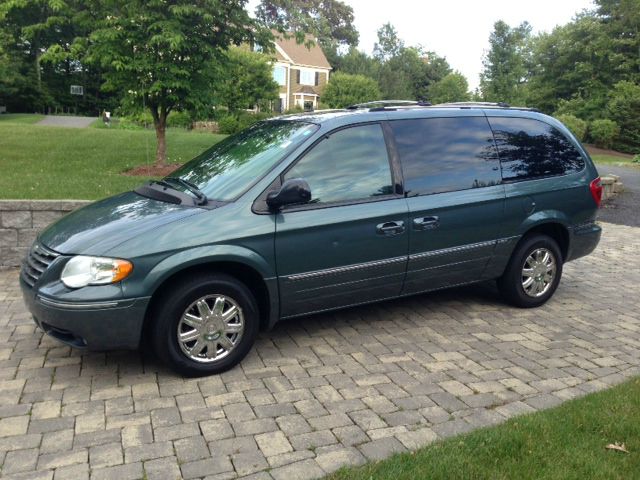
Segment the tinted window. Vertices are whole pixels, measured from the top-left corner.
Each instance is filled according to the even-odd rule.
[[[484,117],[458,117],[403,120],[390,122],[393,130],[404,173],[405,189],[409,195],[423,195],[495,185],[500,183],[500,175],[498,159],[490,128]]]
[[[319,127],[308,123],[289,121],[267,121],[255,125],[250,128],[228,138],[203,153],[172,174],[192,182],[198,186],[210,199],[226,201],[234,199],[289,153],[307,139]]]
[[[313,202],[319,203],[338,202],[368,198],[393,193],[391,175],[386,146],[380,124],[373,124],[339,130],[320,142],[309,152],[285,175],[285,179],[296,178],[303,178],[310,184]]]
[[[531,119],[507,117],[491,117],[489,121],[494,132],[502,166],[502,173],[504,180],[525,179],[565,174],[582,170],[584,166],[584,159],[574,145],[557,129],[543,122]]]

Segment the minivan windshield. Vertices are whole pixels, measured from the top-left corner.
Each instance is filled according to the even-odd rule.
[[[230,201],[236,198],[271,169],[275,165],[319,128],[319,125],[298,121],[270,120],[255,125],[220,142],[198,156],[170,175],[191,183],[204,193],[208,199],[220,201]]]

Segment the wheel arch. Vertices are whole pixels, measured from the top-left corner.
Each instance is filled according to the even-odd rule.
[[[563,258],[562,257],[563,262],[567,260],[570,250],[570,235],[569,230],[565,223],[556,219],[549,219],[531,226],[524,232],[515,248],[516,248],[527,238],[535,234],[542,234],[550,237],[558,244]]]
[[[154,310],[166,291],[174,284],[184,278],[199,274],[214,273],[223,273],[232,277],[246,285],[254,295],[259,308],[260,324],[260,329],[265,330],[271,328],[278,318],[278,299],[277,282],[275,276],[269,276],[265,273],[269,271],[266,262],[256,262],[246,256],[226,255],[213,255],[201,257],[193,254],[190,259],[185,258],[185,252],[181,252],[176,258],[171,257],[160,263],[148,277],[150,284],[147,291],[152,292],[150,301],[145,314],[141,338],[142,343],[148,336],[148,330],[153,324],[153,318]]]

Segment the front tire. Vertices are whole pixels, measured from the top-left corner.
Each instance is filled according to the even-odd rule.
[[[504,273],[498,280],[498,287],[502,296],[508,303],[521,308],[531,308],[540,306],[549,300],[553,295],[561,279],[563,264],[562,254],[556,241],[547,235],[537,234],[526,238],[520,243],[514,252]]]
[[[178,285],[167,294],[154,309],[154,323],[152,327],[152,343],[157,356],[174,370],[186,376],[201,376],[221,373],[235,366],[247,355],[256,339],[259,329],[259,311],[254,297],[246,286],[232,277],[222,274],[197,275]]]

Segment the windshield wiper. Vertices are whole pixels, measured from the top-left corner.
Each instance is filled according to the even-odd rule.
[[[156,182],[162,185],[168,185],[170,180],[171,181],[184,187],[185,188],[196,197],[196,205],[203,205],[207,204],[208,200],[207,196],[199,189],[196,185],[189,181],[178,177],[166,177],[166,178]]]

